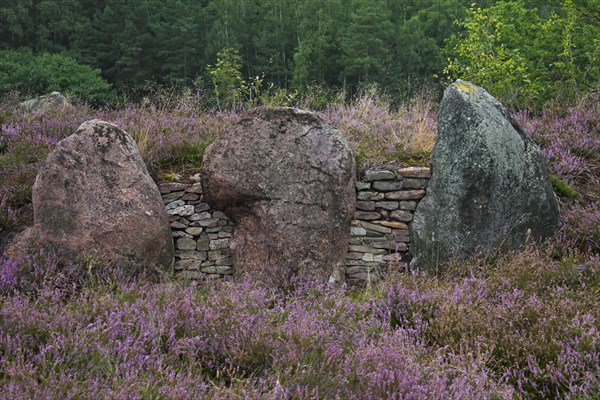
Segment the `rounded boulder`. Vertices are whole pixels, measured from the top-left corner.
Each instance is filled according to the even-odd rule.
[[[327,124],[314,114],[294,108],[276,108],[260,107],[244,114],[239,121],[206,149],[201,170],[202,182],[205,198],[214,208],[222,210],[232,219],[234,226],[232,248],[236,277],[248,276],[271,285],[284,285],[295,276],[315,278],[323,280],[333,276],[335,280],[343,280],[344,262],[348,246],[350,221],[355,209],[355,162],[350,146],[340,132]]]
[[[98,120],[90,120],[82,124],[75,133],[59,142],[40,167],[32,190],[34,225],[19,236],[6,252],[13,256],[34,241],[39,245],[62,248],[70,254],[78,256],[91,256],[102,261],[140,267],[156,266],[164,270],[171,268],[173,261],[173,244],[168,216],[166,212],[157,186],[150,176],[131,136],[113,124]]]

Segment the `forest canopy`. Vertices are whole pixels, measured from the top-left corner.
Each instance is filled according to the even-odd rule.
[[[302,94],[314,88],[342,90],[350,97],[362,90],[376,90],[397,99],[406,98],[424,86],[436,86],[457,78],[469,79],[516,107],[536,108],[552,98],[597,89],[600,76],[600,0],[521,0],[515,1],[469,0],[103,0],[23,0],[0,3],[0,77],[11,82],[14,78],[4,65],[16,55],[5,51],[25,49],[40,57],[50,54],[99,70],[103,79],[119,91],[138,94],[155,85],[189,86],[200,81],[218,95],[216,76],[239,83],[234,92],[251,96],[254,90],[269,87]],[[229,76],[214,68],[225,60],[218,55],[236,56],[234,76]],[[19,88],[28,94],[39,94],[40,87],[26,86]],[[5,92],[14,87],[2,85],[0,91]],[[89,101],[102,102],[106,95]]]

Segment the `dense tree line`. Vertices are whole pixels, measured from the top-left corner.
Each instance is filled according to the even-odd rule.
[[[460,46],[462,40],[480,41],[494,53],[497,47],[528,45],[526,51],[540,47],[550,55],[543,60],[548,63],[570,61],[572,68],[582,71],[597,47],[600,0],[505,1],[483,0],[272,0],[20,0],[0,3],[0,50],[30,49],[34,54],[57,53],[100,70],[103,77],[116,87],[126,87],[134,91],[142,90],[149,84],[190,84],[197,79],[211,80],[209,65],[217,65],[220,53],[233,50],[239,58],[240,76],[247,80],[254,77],[261,82],[301,92],[312,87],[344,89],[351,94],[365,87],[375,87],[394,96],[405,96],[424,83],[439,82],[444,75],[468,75],[469,67],[479,68],[476,58],[469,59],[469,52],[482,50],[475,45],[469,48]],[[558,42],[558,46],[528,41],[527,34],[531,23],[544,30],[543,23],[571,18],[571,33],[565,24],[547,38]],[[454,23],[479,17],[482,10],[490,10],[503,18],[517,21],[520,25],[507,27],[502,23],[477,26]],[[576,52],[559,60],[552,59],[552,52],[564,53],[568,46]],[[588,41],[584,50],[579,43],[564,44],[564,40]],[[512,9],[506,9],[505,3],[516,4]],[[535,39],[542,41],[546,38],[539,34]],[[585,79],[592,81],[589,70]],[[588,33],[580,34],[583,25]]]

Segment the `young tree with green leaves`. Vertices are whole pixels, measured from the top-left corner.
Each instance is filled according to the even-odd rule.
[[[218,109],[228,109],[241,106],[244,96],[246,83],[241,73],[242,63],[242,58],[237,50],[232,48],[227,48],[217,54],[217,62],[213,65],[209,65],[207,68],[213,84],[216,102]]]
[[[538,110],[549,100],[557,96],[572,98],[574,92],[598,86],[598,64],[600,27],[586,23],[572,0],[560,0],[560,14],[552,12],[544,19],[535,8],[527,8],[523,0],[502,2],[486,9],[471,8],[466,19],[460,23],[465,32],[452,37],[445,46],[450,60],[445,71],[450,80],[460,78],[472,81],[485,88],[511,106],[519,108],[526,107]]]

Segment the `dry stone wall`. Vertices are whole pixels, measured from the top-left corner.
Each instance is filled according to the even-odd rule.
[[[204,200],[199,175],[199,173],[181,181],[158,184],[167,212],[170,216],[170,222],[175,248],[175,258],[174,269],[176,274],[190,279],[210,279],[233,275],[233,262],[230,247],[230,239],[232,235],[233,227],[231,222],[223,212],[211,208]]]
[[[431,174],[428,167],[408,167],[396,169],[375,169],[367,170],[359,174],[356,186],[357,199],[356,210],[351,225],[351,235],[349,249],[346,258],[346,278],[349,283],[376,282],[387,273],[406,269],[410,242],[409,229],[418,202],[424,197],[427,184]]]
[[[424,196],[431,173],[428,167],[407,167],[403,168],[369,169],[359,172],[356,184],[356,209],[351,223],[349,247],[346,257],[346,280],[353,285],[379,281],[387,272],[404,270],[407,266],[410,238],[409,230],[417,204]],[[216,279],[232,275],[234,271],[230,242],[234,225],[222,211],[212,209],[204,200],[199,173],[173,182],[160,183],[159,187],[170,221],[175,247],[175,273],[181,276],[194,279]]]

